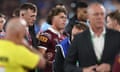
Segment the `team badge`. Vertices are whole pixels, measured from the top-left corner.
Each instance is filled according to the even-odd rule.
[[[37,38],[42,42],[45,42],[45,44],[48,40],[49,39],[45,36],[41,35]]]

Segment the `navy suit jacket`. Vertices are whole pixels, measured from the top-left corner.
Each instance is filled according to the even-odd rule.
[[[97,58],[95,54],[93,46],[91,37],[89,29],[88,29],[82,33],[77,35],[72,43],[72,44],[68,52],[68,54],[65,60],[65,66],[64,68],[65,72],[82,72],[82,69],[85,67],[87,67],[98,64],[98,65],[103,63],[107,63],[111,65],[112,67],[116,54],[118,54],[118,53],[120,49],[120,33],[116,31],[108,29],[106,29],[105,40],[104,49],[102,55],[101,60],[97,60]],[[76,61],[80,62],[79,63],[79,67],[76,67]]]

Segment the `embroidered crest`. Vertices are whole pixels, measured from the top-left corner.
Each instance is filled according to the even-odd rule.
[[[40,35],[38,39],[42,42],[46,42],[45,43],[49,40],[48,39],[46,36]]]

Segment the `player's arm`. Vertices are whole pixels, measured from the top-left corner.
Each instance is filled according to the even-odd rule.
[[[38,35],[37,38],[39,42],[38,43],[38,48],[40,49],[38,49],[40,53],[43,53],[41,54],[45,55],[47,48],[49,44],[49,40],[50,41],[48,36],[43,34],[42,35]]]
[[[40,57],[40,60],[38,62],[37,67],[40,67],[38,68],[44,69],[46,64],[46,60],[42,54]]]
[[[46,62],[44,56],[42,54],[38,53],[31,52],[30,50],[23,46],[19,46],[19,48],[18,46],[19,50],[16,54],[15,56],[16,60],[16,62],[26,68],[31,69],[35,68],[36,67],[44,68],[46,64]],[[21,59],[22,57],[22,61]]]
[[[30,45],[29,44],[26,39],[23,39],[23,40],[21,44],[23,45],[32,52],[39,54],[39,51],[35,50],[37,49]]]
[[[41,54],[45,55],[47,48],[42,46],[38,46],[39,49],[38,50]]]

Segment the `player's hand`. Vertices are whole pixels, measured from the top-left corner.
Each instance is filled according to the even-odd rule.
[[[49,60],[53,57],[53,53],[51,52],[47,52],[46,54],[47,56],[48,61]]]
[[[97,67],[97,65],[93,65],[95,66],[91,66],[89,67],[83,68],[83,72],[97,72],[95,70]]]
[[[97,72],[110,72],[111,70],[111,65],[106,63],[102,63],[104,64],[100,64],[96,69]]]

